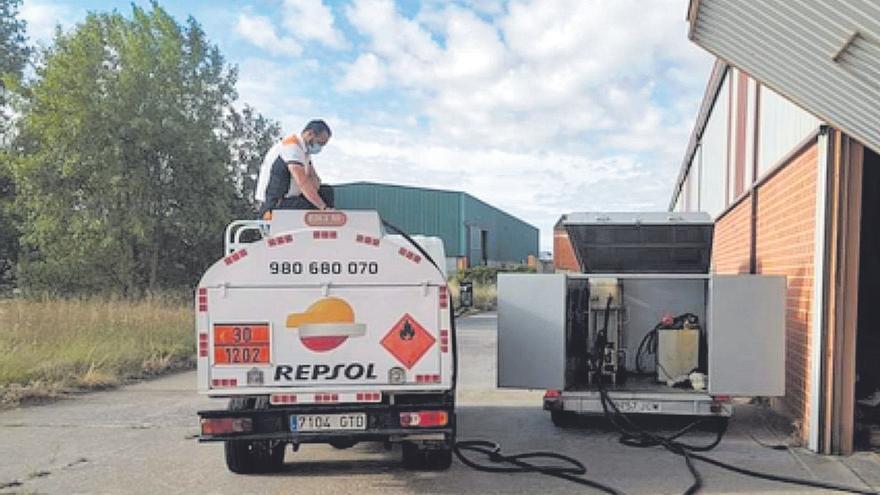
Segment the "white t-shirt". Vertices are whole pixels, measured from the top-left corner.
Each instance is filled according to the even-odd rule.
[[[260,168],[255,194],[255,199],[262,202],[266,202],[266,192],[269,184],[272,168],[276,161],[281,160],[285,165],[290,162],[294,162],[304,165],[307,175],[314,175],[314,170],[310,155],[305,150],[300,137],[294,133],[286,137],[272,146],[265,156]],[[284,197],[291,197],[300,195],[301,191],[291,174],[289,190]]]

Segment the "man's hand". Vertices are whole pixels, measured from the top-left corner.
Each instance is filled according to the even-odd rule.
[[[327,205],[320,196],[314,182],[310,180],[303,166],[298,164],[289,163],[288,166],[291,174],[305,198],[320,210],[327,209]]]

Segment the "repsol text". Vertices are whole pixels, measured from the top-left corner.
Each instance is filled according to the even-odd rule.
[[[277,365],[274,377],[275,381],[296,381],[335,380],[339,379],[358,380],[362,379],[375,380],[377,377],[374,371],[375,363],[360,364],[362,363],[342,363],[337,365],[311,364],[302,364],[294,366],[290,365]]]

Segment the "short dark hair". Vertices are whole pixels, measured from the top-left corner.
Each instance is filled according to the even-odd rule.
[[[332,133],[329,127],[325,121],[318,119],[309,121],[303,129],[303,132],[308,131],[312,131],[314,134],[319,135],[325,132],[328,136],[332,136]]]

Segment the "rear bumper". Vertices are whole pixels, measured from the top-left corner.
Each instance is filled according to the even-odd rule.
[[[674,392],[668,393],[648,393],[617,391],[611,391],[609,396],[622,412],[629,414],[645,414],[679,416],[729,417],[733,415],[733,404],[727,399],[722,400],[701,392],[687,393]],[[589,415],[600,415],[604,414],[600,392],[591,390],[589,391],[564,391],[555,397],[544,397],[542,409],[550,411],[569,411]]]
[[[219,435],[200,435],[199,442],[237,440],[280,440],[296,443],[325,443],[340,439],[363,441],[396,441],[411,440],[451,442],[454,438],[456,420],[453,405],[446,403],[431,403],[394,405],[382,404],[297,405],[293,406],[273,406],[267,409],[231,410],[207,410],[198,412],[199,418],[250,418],[253,430],[245,433],[231,433]],[[323,431],[319,432],[293,432],[290,428],[290,416],[300,414],[344,414],[347,413],[367,413],[366,430]],[[422,411],[447,411],[449,419],[448,424],[442,427],[402,427],[400,423],[400,413]]]

